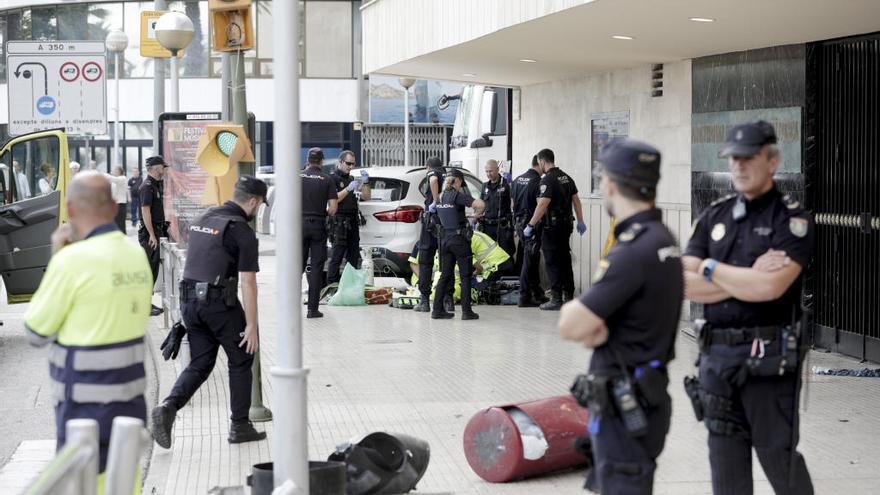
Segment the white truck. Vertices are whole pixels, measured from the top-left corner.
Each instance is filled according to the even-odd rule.
[[[511,172],[511,120],[510,116],[511,90],[504,88],[476,85],[465,85],[460,95],[442,95],[438,101],[438,106],[441,110],[448,107],[449,101],[460,99],[454,123],[449,156],[449,165],[466,169],[482,180],[486,180],[484,169],[485,162],[492,158],[502,164],[502,172]]]

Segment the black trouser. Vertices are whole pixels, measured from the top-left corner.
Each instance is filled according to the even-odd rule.
[[[471,311],[471,278],[473,266],[473,255],[470,241],[461,234],[447,234],[440,240],[440,269],[441,273],[433,305],[433,313],[439,313],[443,311],[443,298],[439,296],[448,292],[450,287],[454,286],[455,275],[454,271],[456,264],[458,265],[461,284],[461,305],[463,314]]]
[[[526,241],[521,230],[518,234],[520,239],[517,248],[517,256],[521,263],[519,274],[521,297],[544,296],[544,291],[540,283],[540,260],[541,254],[540,249],[541,245],[542,229],[538,228],[533,231],[533,237]],[[527,244],[534,244],[530,253],[526,250]]]
[[[422,221],[419,243],[419,253],[418,257],[419,263],[419,272],[418,285],[421,296],[429,298],[432,290],[434,257],[438,249],[438,242],[437,238],[428,226]]]
[[[146,253],[153,277],[154,285],[158,277],[159,267],[161,255],[158,243],[161,237],[167,237],[167,228],[164,223],[160,224],[155,224],[153,227],[157,242],[156,248],[152,248],[149,243],[150,238],[149,233],[142,222],[138,231],[138,243],[142,246]]]
[[[511,257],[510,259],[515,261],[516,249],[513,234],[513,227],[510,222],[504,221],[505,225],[503,228],[500,224],[490,225],[481,221],[479,226],[479,230],[487,235],[497,242],[500,247]],[[505,271],[512,269],[514,263],[510,263]]]
[[[769,377],[749,376],[741,387],[732,384],[732,379],[751,352],[751,343],[734,346],[712,345],[700,358],[700,383],[706,424],[709,430],[708,442],[714,495],[749,495],[753,493],[751,449],[754,449],[768,479],[776,494],[789,494],[808,495],[813,493],[813,487],[804,458],[795,450],[792,464],[792,451],[798,441],[791,440],[799,411],[796,402],[796,374]]]
[[[541,248],[544,255],[551,289],[554,295],[560,296],[564,293],[574,294],[574,282],[571,253],[569,241],[573,229],[571,222],[562,222],[558,225],[545,227],[541,243]]]
[[[357,215],[343,215],[337,214],[335,221],[345,223],[337,227],[340,233],[344,236],[342,239],[334,239],[331,237],[332,242],[329,257],[327,280],[328,284],[340,282],[341,274],[341,262],[343,257],[356,269],[360,267],[361,259],[359,241],[359,219]]]
[[[209,376],[215,365],[218,349],[222,346],[227,357],[228,364],[231,410],[231,420],[234,425],[247,421],[251,401],[252,369],[253,355],[246,353],[245,348],[238,346],[243,339],[246,323],[245,314],[240,302],[231,307],[227,306],[222,298],[213,298],[203,302],[191,299],[182,302],[181,312],[190,346],[191,360],[188,366],[179,376],[166,400],[178,410],[186,404]]]
[[[117,203],[118,208],[117,213],[115,217],[115,222],[117,226],[121,231],[121,232],[126,233],[126,227],[127,203]]]
[[[304,270],[308,262],[310,267],[308,275],[308,311],[317,311],[319,306],[320,294],[323,284],[322,280],[323,276],[324,265],[327,259],[327,229],[324,217],[304,217],[302,230],[303,254],[303,264]]]

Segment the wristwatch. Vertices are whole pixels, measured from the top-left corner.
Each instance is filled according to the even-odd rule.
[[[718,261],[714,259],[709,259],[705,264],[703,270],[703,276],[706,281],[711,282],[712,280],[712,276],[714,269],[718,263]]]

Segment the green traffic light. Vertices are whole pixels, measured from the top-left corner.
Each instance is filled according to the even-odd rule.
[[[220,151],[226,156],[230,156],[235,148],[238,139],[237,135],[231,132],[227,131],[222,131],[217,134],[216,139],[216,143]]]

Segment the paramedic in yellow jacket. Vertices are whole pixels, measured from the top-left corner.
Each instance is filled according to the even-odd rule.
[[[498,243],[485,233],[478,231],[474,231],[471,241],[473,255],[474,276],[480,276],[484,281],[499,278],[506,264],[510,259],[510,254],[501,248]],[[413,270],[411,285],[416,286],[419,278],[418,267],[418,251],[414,250],[413,255],[408,260]],[[439,258],[435,255],[432,278],[434,291],[439,280]],[[453,298],[460,301],[461,290],[460,277],[456,268]]]

